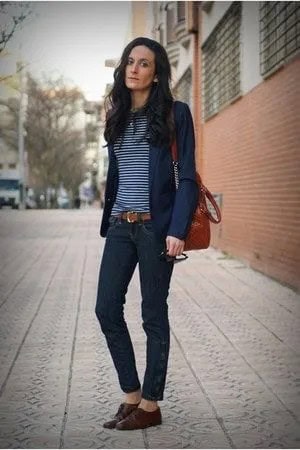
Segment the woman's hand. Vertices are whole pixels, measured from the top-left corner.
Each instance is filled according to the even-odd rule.
[[[167,236],[166,240],[167,254],[171,256],[177,256],[181,255],[184,249],[184,247],[185,241],[172,236]]]

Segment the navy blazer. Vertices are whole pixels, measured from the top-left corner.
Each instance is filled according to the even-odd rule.
[[[179,165],[179,186],[177,190],[175,186],[171,150],[170,148],[157,147],[150,144],[149,165],[149,189],[150,211],[154,230],[157,235],[163,238],[169,235],[184,240],[188,232],[197,203],[198,197],[198,189],[196,181],[195,160],[195,143],[193,121],[189,107],[185,102],[174,101],[174,114]],[[104,208],[100,232],[102,237],[106,236],[109,225],[109,219],[118,189],[118,170],[116,157],[112,145],[108,145],[109,163],[107,177]]]

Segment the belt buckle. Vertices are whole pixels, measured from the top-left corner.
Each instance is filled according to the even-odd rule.
[[[138,217],[137,213],[133,211],[127,211],[126,215],[126,219],[128,223],[133,223],[137,221],[137,217]],[[130,214],[134,214],[136,215],[136,219],[130,219]]]

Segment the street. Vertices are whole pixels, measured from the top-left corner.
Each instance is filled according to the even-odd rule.
[[[99,263],[105,240],[99,237],[100,210],[92,207],[80,210],[0,210],[0,448],[300,448],[300,442],[300,296],[296,292],[249,268],[245,264],[214,249],[189,253],[189,260],[175,266],[169,300],[171,332],[171,346],[165,400],[160,403],[163,419],[162,426],[141,431],[121,431],[104,429],[101,424],[113,416],[123,398],[118,386],[117,377],[94,311]],[[138,274],[136,270],[127,295],[126,314],[135,348],[139,372],[142,378],[145,365],[145,339],[140,316],[140,298]]]

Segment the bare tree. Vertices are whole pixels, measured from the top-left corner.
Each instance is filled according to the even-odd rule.
[[[0,99],[0,113],[1,117],[0,122],[0,137],[5,143],[7,147],[11,150],[18,151],[18,125],[19,103],[19,99],[14,97],[15,98]]]
[[[71,190],[75,193],[85,171],[84,156],[84,128],[78,124],[78,113],[82,110],[83,100],[82,94],[78,89],[67,87],[63,78],[55,79],[49,79],[42,83],[29,76],[27,89],[28,95],[27,117],[25,126],[26,130],[26,145],[30,170],[36,180],[36,184],[43,188],[49,187],[58,188],[62,182],[66,189]]]
[[[25,20],[31,13],[30,4],[29,2],[0,2],[0,54],[3,52],[7,44],[14,34],[17,29]]]
[[[2,2],[1,0],[0,5],[0,58],[5,56],[5,49],[8,43],[12,38],[17,30],[17,29],[21,27],[23,22],[32,14],[31,4],[28,2]],[[13,79],[16,74],[10,74],[8,75],[0,75],[0,82],[5,82],[5,81]],[[18,73],[28,65],[22,62],[17,62],[17,68],[16,73]]]
[[[26,134],[25,141],[25,147],[28,153],[28,164],[31,177],[34,181],[35,188],[45,189],[50,186],[56,189],[62,184],[75,195],[87,169],[84,156],[85,144],[85,135],[84,122],[79,120],[79,113],[83,113],[84,98],[81,92],[76,88],[68,87],[66,82],[62,77],[57,79],[44,79],[41,83],[28,74],[27,81],[27,107],[25,125]],[[0,99],[0,137],[9,149],[18,151],[18,129],[19,99],[15,97],[6,99]]]

